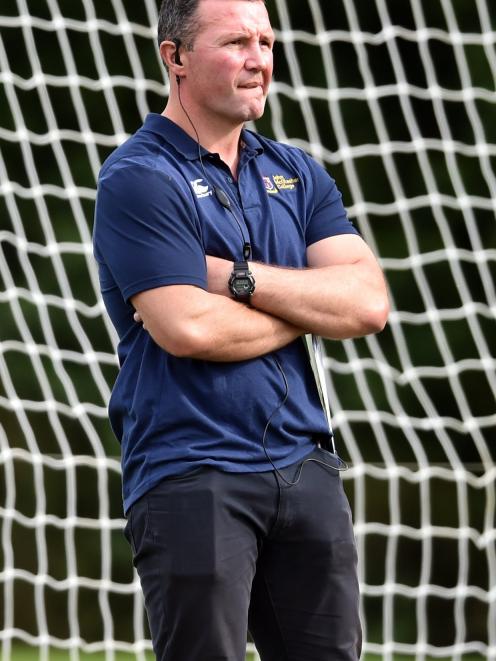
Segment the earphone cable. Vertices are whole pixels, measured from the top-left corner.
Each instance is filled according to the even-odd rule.
[[[213,186],[206,172],[202,156],[199,135],[195,126],[181,99],[181,88],[179,82],[178,87],[178,97],[179,103],[184,113],[194,132],[196,140],[200,165],[205,179],[216,196],[221,205],[231,213],[239,229],[242,241],[242,254],[244,258],[245,246],[249,246],[250,257],[251,255],[251,242],[246,240],[242,227],[236,215],[231,208],[231,204],[229,199],[224,191],[220,193],[225,197],[226,203],[223,203],[219,198],[219,193],[217,188]]]
[[[268,451],[266,440],[268,432],[273,418],[282,408],[286,402],[289,396],[289,385],[283,369],[277,357],[274,355],[274,361],[279,372],[283,380],[284,388],[284,392],[280,401],[271,413],[266,423],[262,438],[262,445],[265,456],[272,467],[276,476],[279,489],[281,488],[280,480],[288,487],[295,486],[300,481],[303,467],[306,463],[314,462],[340,472],[348,470],[348,465],[337,455],[333,455],[338,459],[339,463],[337,467],[320,460],[312,458],[304,460],[298,468],[295,480],[291,481],[286,479],[275,465]],[[178,84],[178,97],[180,105],[194,132],[198,149],[198,155],[202,171],[207,182],[215,193],[220,205],[229,210],[233,216],[239,229],[243,243],[243,252],[246,245],[250,246],[250,242],[246,242],[242,228],[236,216],[231,208],[230,201],[226,194],[222,190],[222,195],[226,197],[226,204],[221,201],[217,188],[213,187],[206,173],[203,161],[199,136],[196,128],[190,116],[182,102],[180,84]]]

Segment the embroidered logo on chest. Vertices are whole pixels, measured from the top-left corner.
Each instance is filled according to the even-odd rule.
[[[190,182],[194,192],[198,198],[202,198],[213,195],[211,190],[210,190],[208,185],[203,184],[203,179],[202,178],[191,181]]]
[[[270,177],[268,176],[263,176],[264,185],[266,190],[268,194],[276,194],[281,191],[290,190],[294,190],[300,182],[299,177],[286,177],[283,175],[275,174]]]

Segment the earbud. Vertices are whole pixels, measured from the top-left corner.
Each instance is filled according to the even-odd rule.
[[[176,38],[172,40],[176,47],[176,49],[174,55],[174,60],[175,64],[179,65],[183,65],[182,64],[179,52],[179,48],[181,44],[181,40]],[[180,78],[177,74],[176,77],[176,82],[179,86],[180,82]]]
[[[174,60],[176,64],[181,65],[183,65],[182,64],[179,53],[179,49],[181,45],[181,40],[179,39],[172,39],[173,43],[175,44],[176,48],[174,55]]]

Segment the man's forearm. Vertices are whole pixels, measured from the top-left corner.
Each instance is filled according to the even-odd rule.
[[[198,337],[186,350],[186,356],[194,358],[215,361],[226,362],[247,360],[264,355],[285,346],[303,334],[303,331],[287,321],[260,310],[253,309],[224,297],[216,297],[215,308],[210,315],[204,317],[199,323],[205,338]]]
[[[209,293],[195,287],[178,285],[159,288],[136,295],[132,301],[139,315],[138,321],[142,321],[145,327],[157,344],[172,355],[206,360],[231,362],[252,359],[283,347],[302,335],[303,331],[289,322],[264,312],[250,308],[227,297]],[[175,314],[171,315],[169,310],[175,310]]]
[[[297,269],[283,269],[262,264],[252,264],[251,268],[256,280],[256,289],[252,297],[252,305],[256,308],[285,319],[309,332],[331,339],[343,339],[361,336],[382,330],[387,314],[382,276],[375,270],[361,264],[347,264],[317,268]]]
[[[365,260],[354,263],[301,269],[282,268],[258,263],[249,263],[257,285],[251,299],[252,307],[283,319],[307,332],[333,339],[344,339],[381,331],[387,318],[388,302],[383,276],[376,264]],[[210,291],[230,297],[227,283],[233,263],[214,257],[207,257],[209,284]]]

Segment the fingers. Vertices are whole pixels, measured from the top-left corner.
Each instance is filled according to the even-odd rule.
[[[141,323],[144,329],[146,330],[146,327],[139,312],[137,311],[135,311],[133,315],[133,318],[136,323]]]

